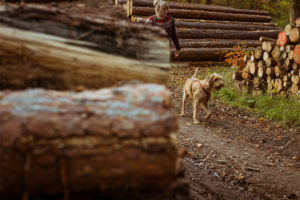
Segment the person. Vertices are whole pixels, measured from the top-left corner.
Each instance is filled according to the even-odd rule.
[[[181,49],[178,39],[175,26],[175,22],[172,16],[168,15],[169,7],[169,6],[166,2],[158,0],[154,0],[155,14],[149,17],[148,17],[145,23],[146,24],[150,24],[154,25],[159,26],[165,29],[168,35],[168,37],[170,42],[170,46],[171,46],[171,42],[172,40],[176,48],[175,57],[178,57],[180,49]]]

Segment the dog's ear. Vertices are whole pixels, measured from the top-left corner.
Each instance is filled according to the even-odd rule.
[[[214,80],[214,74],[210,75],[208,78],[208,82],[210,86],[213,82]]]

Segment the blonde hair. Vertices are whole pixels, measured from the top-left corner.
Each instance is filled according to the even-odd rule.
[[[154,0],[155,12],[159,12],[157,11],[161,9],[169,10],[169,6],[167,2],[159,0]]]

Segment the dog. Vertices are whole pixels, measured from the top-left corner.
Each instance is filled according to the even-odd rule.
[[[224,82],[222,76],[215,73],[207,77],[206,79],[202,80],[195,78],[197,74],[198,70],[198,68],[197,68],[194,74],[191,78],[187,79],[184,85],[182,101],[182,110],[180,116],[184,117],[185,113],[186,103],[187,98],[191,98],[193,101],[193,116],[194,124],[199,124],[200,122],[198,118],[198,109],[200,105],[205,111],[206,113],[205,119],[207,120],[211,117],[211,112],[208,106],[208,103],[211,97],[211,93],[213,89],[219,90],[224,86]]]

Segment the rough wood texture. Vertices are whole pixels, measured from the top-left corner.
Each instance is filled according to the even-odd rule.
[[[262,41],[262,50],[269,52],[271,52],[273,48],[274,44],[273,42],[264,41],[263,43]]]
[[[249,70],[251,75],[256,76],[257,74],[258,69],[257,64],[256,62],[251,62],[250,67],[250,69]]]
[[[284,31],[287,36],[291,35],[290,34],[291,29],[292,31],[293,26],[289,24],[288,23],[285,27]]]
[[[256,77],[254,77],[253,80],[253,85],[255,88],[259,88],[264,89],[265,87],[265,83],[263,79]]]
[[[283,88],[283,84],[282,79],[278,78],[275,80],[275,89],[277,92],[281,92]]]
[[[16,6],[10,5],[3,8],[0,13],[0,22],[7,26],[30,31],[48,34],[75,40],[82,40],[88,42],[81,45],[87,48],[111,54],[135,59],[161,63],[164,62],[169,62],[169,51],[166,51],[169,45],[164,31],[158,27],[144,25],[131,23],[126,20],[117,19],[107,16],[103,16],[99,15],[95,18],[89,17],[85,17],[79,14],[67,12],[61,9],[49,8],[45,6],[31,5],[24,4],[26,5]]]
[[[266,11],[258,10],[254,10],[238,9],[230,7],[220,6],[216,6],[200,4],[189,3],[175,2],[168,2],[170,8],[181,9],[197,10],[212,11],[216,12],[237,13],[260,15],[269,15],[270,13]],[[153,3],[152,1],[142,0],[133,0],[132,2],[133,6],[144,7],[153,7]]]
[[[260,42],[256,40],[235,40],[215,39],[180,39],[179,41],[182,48],[226,48],[231,48],[235,46],[239,46],[254,47],[261,45],[261,42]]]
[[[277,41],[273,38],[263,37],[259,37],[259,41],[263,42],[266,41],[270,42],[274,42]]]
[[[1,197],[20,199],[25,194],[33,198],[44,195],[48,197],[57,196],[67,199],[69,195],[85,194],[87,198],[93,195],[107,194],[118,199],[124,199],[123,194],[135,194],[150,195],[155,192],[160,196],[164,194],[176,180],[177,172],[175,166],[178,158],[177,154],[175,133],[178,129],[176,113],[171,104],[171,96],[169,92],[164,86],[153,84],[137,84],[95,91],[86,91],[78,93],[47,91],[39,89],[19,92],[0,92],[0,136],[1,140],[0,151],[1,156],[0,169],[1,180],[0,185]]]
[[[180,53],[178,57],[175,57],[175,50],[172,50],[171,53],[172,57],[172,61],[224,61],[225,59],[225,54],[229,52],[235,50],[232,48],[184,48],[180,50]],[[245,49],[240,49],[243,50]]]
[[[277,45],[275,45],[273,49],[271,55],[272,53],[272,57],[273,57],[275,61],[279,61],[280,59],[281,53],[279,49],[279,46]]]
[[[278,35],[277,44],[281,47],[286,45],[288,40],[287,38],[287,34],[286,36],[285,32],[280,32]]]
[[[176,18],[182,18],[199,19],[203,19],[231,21],[240,21],[261,22],[270,22],[271,18],[270,16],[262,15],[257,15],[239,14],[229,13],[215,12],[199,10],[178,9],[169,9],[169,14]],[[145,16],[150,15],[154,12],[154,8],[146,7],[137,7],[133,6],[131,12],[130,11],[130,16],[135,15],[140,15]]]
[[[243,80],[242,74],[243,73],[239,71],[235,71],[232,75],[233,80],[238,80],[239,81]]]
[[[294,24],[296,23],[297,25],[297,20],[299,20],[300,16],[300,1],[298,0],[291,0],[290,3],[290,24]]]
[[[299,94],[300,88],[299,84],[297,84],[293,83],[291,87],[291,92],[294,94]]]
[[[266,67],[262,65],[263,66],[258,66],[258,77],[261,78],[265,78],[266,76]]]
[[[204,29],[184,28],[178,28],[177,30],[177,34],[179,38],[183,38],[194,39],[196,38],[201,39],[205,38],[226,39],[233,39],[252,40],[259,39],[259,37],[263,35],[264,36],[276,38],[279,32],[278,30],[274,30],[256,31],[242,31],[230,30],[226,31],[219,29]]]
[[[270,67],[275,65],[276,63],[274,59],[270,57],[268,57],[265,62],[267,67]]]
[[[256,47],[256,48],[254,52],[254,55],[255,59],[260,59],[262,55],[262,48],[263,47],[260,46]]]

